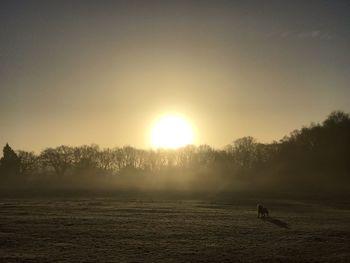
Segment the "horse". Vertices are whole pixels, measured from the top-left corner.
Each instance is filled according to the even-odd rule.
[[[257,204],[257,214],[258,218],[262,216],[262,214],[263,206],[261,204]]]
[[[269,216],[269,212],[267,208],[262,206],[261,204],[257,204],[257,214],[258,218],[263,217],[267,217]]]
[[[265,207],[263,207],[262,212],[262,217],[269,217],[269,212],[267,208]]]

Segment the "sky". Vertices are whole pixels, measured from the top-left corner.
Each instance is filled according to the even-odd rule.
[[[350,1],[335,0],[323,1],[249,1],[78,1],[4,1],[0,2],[0,145],[8,143],[15,149],[39,151],[47,147],[53,147],[64,144],[74,146],[94,143],[104,147],[119,147],[127,145],[146,149],[150,147],[150,131],[158,117],[167,113],[174,113],[185,117],[195,129],[195,144],[208,144],[216,148],[220,148],[243,136],[253,136],[259,141],[268,143],[279,139],[296,129],[313,122],[321,122],[333,110],[350,111]]]

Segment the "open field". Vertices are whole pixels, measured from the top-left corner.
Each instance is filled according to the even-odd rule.
[[[270,209],[271,219],[257,219],[255,210],[256,200],[251,199],[230,201],[157,201],[147,198],[140,200],[120,200],[112,198],[32,199],[13,199],[1,198],[0,203],[0,262],[350,262],[350,203],[329,203],[286,200],[261,200]]]

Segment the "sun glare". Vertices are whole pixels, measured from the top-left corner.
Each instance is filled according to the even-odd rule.
[[[159,119],[155,124],[152,130],[152,146],[155,148],[177,148],[185,146],[193,143],[194,136],[193,131],[191,125],[187,122],[185,118],[179,116],[173,115],[165,115]]]

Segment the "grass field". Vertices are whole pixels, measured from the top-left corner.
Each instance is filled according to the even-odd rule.
[[[1,198],[0,203],[0,262],[350,262],[350,203],[329,203],[286,200],[263,200],[264,204],[269,207],[271,217],[267,219],[258,219],[255,212],[256,200],[250,199],[230,201],[157,201],[146,198],[139,200],[121,200],[111,198],[33,199],[13,199]]]

